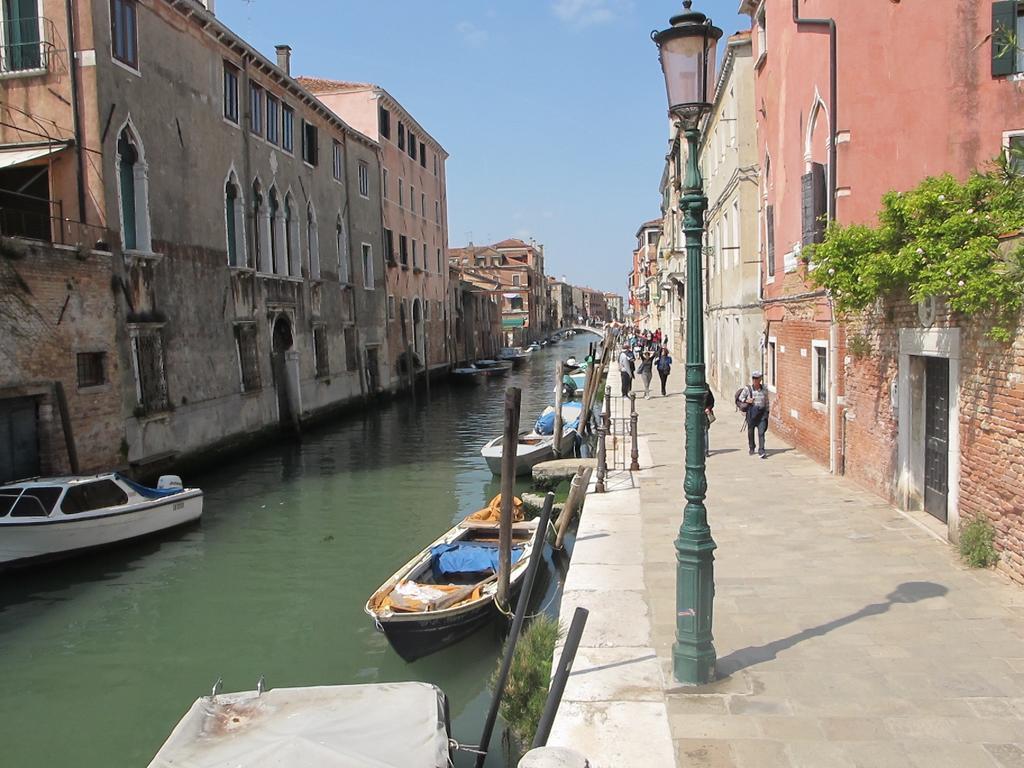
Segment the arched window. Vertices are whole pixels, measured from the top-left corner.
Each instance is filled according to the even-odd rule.
[[[148,197],[148,175],[141,144],[131,125],[127,123],[118,136],[117,149],[117,157],[122,245],[123,249],[146,252],[150,252],[152,248],[149,224]]]
[[[264,196],[259,178],[253,181],[252,192],[251,245],[256,269],[262,272],[268,272],[272,266],[267,261],[270,255],[269,240],[269,218],[264,202]]]
[[[235,174],[231,172],[225,185],[225,216],[227,253],[229,266],[236,267],[252,266],[248,261],[244,230],[245,208]]]
[[[288,193],[285,198],[284,223],[285,253],[285,259],[282,265],[282,273],[295,276],[301,276],[299,261],[299,225],[292,195]]]
[[[307,241],[308,253],[309,275],[310,279],[316,280],[320,279],[320,265],[319,242],[316,216],[315,211],[311,203],[307,205]]]
[[[347,284],[351,282],[351,276],[349,252],[345,225],[343,217],[340,213],[337,218],[335,231],[338,262],[338,279],[341,284]]]
[[[270,271],[274,274],[280,274],[282,270],[281,257],[281,211],[276,188],[271,187],[269,195],[270,239]]]

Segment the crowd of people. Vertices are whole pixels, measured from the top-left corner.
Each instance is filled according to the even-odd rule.
[[[628,326],[620,334],[622,348],[618,360],[622,394],[625,398],[635,389],[639,392],[639,385],[635,385],[636,378],[643,385],[643,399],[650,399],[650,387],[654,370],[659,374],[662,397],[667,396],[667,382],[673,364],[667,341],[660,328],[653,331]],[[765,447],[765,435],[768,426],[770,404],[768,392],[763,383],[763,374],[759,371],[753,371],[751,377],[751,383],[736,392],[735,405],[744,417],[750,455],[758,454],[762,459],[768,458]],[[715,399],[710,387],[706,386],[704,404],[704,448],[706,456],[710,456],[710,428],[715,419]]]

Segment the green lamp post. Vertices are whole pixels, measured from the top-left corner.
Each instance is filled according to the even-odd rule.
[[[714,680],[716,659],[712,633],[714,589],[713,561],[716,545],[711,534],[704,502],[707,487],[704,439],[706,379],[705,375],[701,254],[705,212],[707,205],[698,159],[701,120],[710,109],[709,90],[715,86],[716,48],[722,33],[704,14],[691,10],[692,0],[684,0],[682,13],[671,18],[669,29],[653,33],[665,79],[670,113],[685,134],[688,150],[681,202],[686,246],[686,465],[684,490],[687,502],[675,546],[677,558],[676,616],[676,639],[673,649],[673,673],[679,683],[698,685]]]

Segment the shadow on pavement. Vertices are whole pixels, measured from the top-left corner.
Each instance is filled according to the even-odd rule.
[[[869,604],[855,612],[821,625],[809,628],[795,634],[761,646],[750,646],[735,651],[717,660],[718,679],[724,679],[736,672],[764,662],[776,659],[779,653],[813,637],[819,637],[863,618],[886,613],[893,605],[913,603],[932,598],[944,596],[949,591],[946,586],[930,582],[906,582],[901,584],[887,596],[885,602]]]

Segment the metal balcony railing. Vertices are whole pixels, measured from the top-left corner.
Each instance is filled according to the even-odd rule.
[[[77,246],[89,249],[105,250],[109,248],[106,228],[87,224],[63,217],[63,201],[41,199],[8,190],[0,190],[4,203],[0,205],[0,236],[21,238],[55,244]]]
[[[53,23],[48,19],[40,16],[16,18],[5,17],[0,22],[0,74],[24,73],[48,70],[51,56],[55,46],[49,41],[55,39]]]

